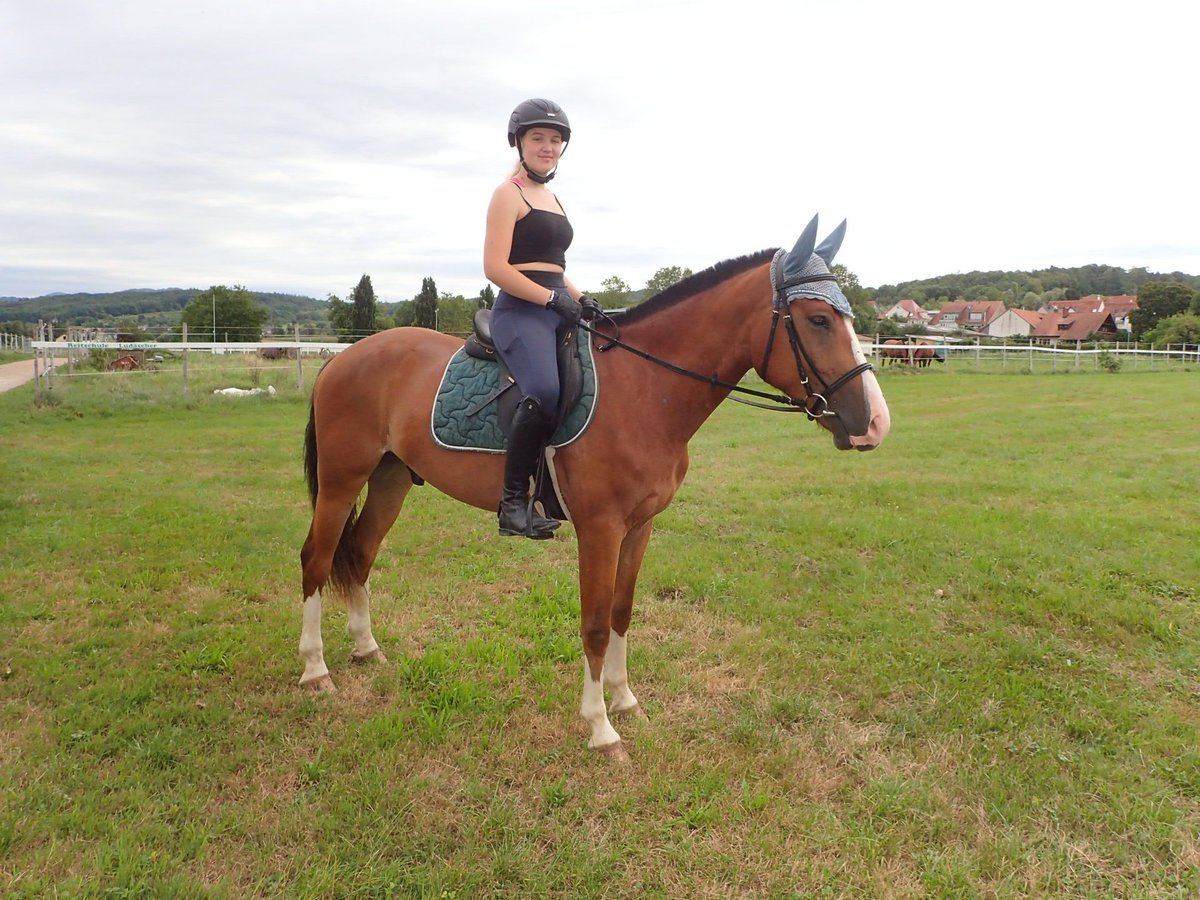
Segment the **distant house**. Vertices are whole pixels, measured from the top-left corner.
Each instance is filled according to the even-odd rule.
[[[1006,310],[987,324],[982,333],[995,337],[1028,336],[1033,333],[1042,320],[1044,314],[1030,310],[1015,308]]]
[[[1111,314],[1118,330],[1130,331],[1129,314],[1139,306],[1135,295],[1090,295],[1073,300],[1061,300],[1051,301],[1043,307],[1043,311],[1071,314],[1105,312]]]
[[[926,324],[934,314],[924,309],[914,300],[909,297],[898,301],[884,311],[879,317],[914,324]]]
[[[1098,337],[1106,338],[1115,336],[1119,331],[1111,313],[1100,311],[1088,312],[1049,312],[1044,315],[1041,322],[1031,333],[1031,337],[1040,343],[1052,343],[1059,340],[1074,341],[1082,341]]]
[[[943,331],[950,331],[958,329],[984,333],[989,323],[1005,312],[1006,307],[1002,301],[951,301],[943,304],[940,310],[932,316],[928,324],[931,329]]]

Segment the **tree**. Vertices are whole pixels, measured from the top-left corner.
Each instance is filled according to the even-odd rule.
[[[433,277],[424,277],[420,293],[413,300],[414,305],[412,325],[436,330],[437,322],[438,293]]]
[[[648,296],[652,296],[663,291],[693,274],[691,268],[682,268],[678,266],[661,267],[647,282],[645,289]]]
[[[477,300],[469,301],[460,295],[454,295],[444,292],[439,296],[437,308],[437,322],[438,330],[444,333],[459,335],[465,337],[473,331],[473,317],[478,308]]]
[[[1154,328],[1142,335],[1143,340],[1155,345],[1176,344],[1200,344],[1200,315],[1193,313],[1183,313],[1161,319]]]
[[[226,287],[218,284],[197,295],[182,311],[181,321],[188,326],[190,339],[201,339],[211,336],[213,340],[260,341],[262,337],[262,329],[270,314],[269,309],[255,302],[253,294],[243,286]]]
[[[491,284],[487,284],[480,292],[478,298],[478,306],[481,310],[485,308],[489,309],[493,307],[496,299],[495,293]]]
[[[834,263],[829,270],[834,276],[839,287],[849,302],[854,315],[856,328],[863,333],[869,333],[878,329],[878,316],[875,308],[871,302],[869,292],[861,287],[857,275],[843,265]]]
[[[369,275],[364,274],[351,294],[351,312],[350,321],[355,340],[378,331],[377,316],[377,303]]]
[[[633,292],[628,284],[622,279],[614,275],[601,281],[602,291],[591,293],[594,299],[607,309],[616,309],[628,307],[633,304],[634,300]]]
[[[1194,300],[1195,293],[1188,286],[1176,281],[1167,282],[1150,282],[1141,287],[1138,294],[1138,308],[1130,313],[1130,324],[1134,338],[1140,340],[1142,335],[1154,328],[1159,321],[1187,311]]]
[[[327,317],[334,334],[341,340],[347,342],[353,342],[354,338],[353,317],[353,308],[351,304],[344,301],[335,295],[330,294],[327,300],[328,304]]]

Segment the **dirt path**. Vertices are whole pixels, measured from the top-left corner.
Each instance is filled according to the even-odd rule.
[[[0,393],[6,392],[14,388],[33,380],[34,376],[34,370],[33,359],[0,365]],[[66,360],[54,360],[53,364],[57,366],[65,364]]]

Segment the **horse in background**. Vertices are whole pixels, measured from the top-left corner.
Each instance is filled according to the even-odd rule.
[[[902,364],[924,368],[935,362],[945,363],[943,352],[933,345],[926,342],[914,342],[895,339],[890,339],[885,341],[878,351],[882,364]]]

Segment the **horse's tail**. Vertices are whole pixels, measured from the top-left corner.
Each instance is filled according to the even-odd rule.
[[[332,559],[329,581],[335,592],[344,593],[357,584],[355,577],[357,571],[356,558],[353,546],[354,532],[357,519],[357,504],[353,504],[349,512]],[[304,447],[304,467],[310,503],[315,508],[319,488],[318,461],[315,414],[315,400],[310,400],[310,414],[305,432]]]

